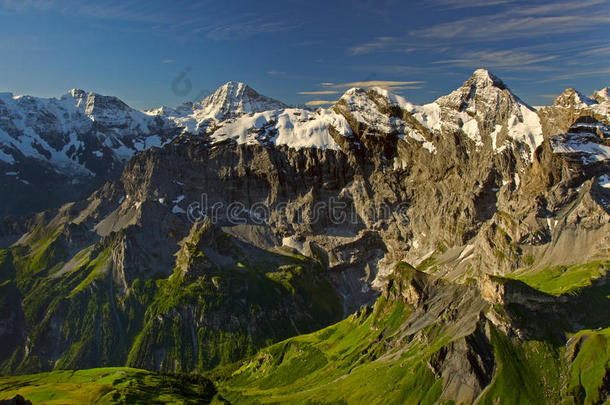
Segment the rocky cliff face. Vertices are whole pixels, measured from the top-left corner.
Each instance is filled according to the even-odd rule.
[[[16,300],[21,300],[21,307],[3,315],[7,323],[22,325],[10,357],[3,357],[3,371],[22,372],[54,368],[122,364],[165,370],[202,370],[240,358],[273,341],[321,328],[375,301],[396,275],[396,263],[408,262],[420,269],[399,295],[418,312],[404,324],[405,336],[418,336],[418,328],[448,314],[467,312],[467,322],[451,318],[462,335],[429,363],[436,374],[444,377],[446,398],[474,399],[489,383],[493,370],[489,327],[520,339],[536,337],[535,329],[488,315],[495,304],[507,307],[506,300],[536,313],[531,318],[545,318],[544,299],[532,292],[526,300],[505,292],[490,275],[534,274],[557,265],[575,265],[608,258],[610,242],[610,150],[606,102],[582,105],[572,96],[538,112],[525,104],[494,75],[480,69],[453,93],[425,106],[416,106],[382,89],[350,89],[332,109],[313,111],[288,108],[251,94],[247,88],[232,84],[207,100],[220,115],[196,114],[197,106],[172,122],[184,122],[179,136],[164,138],[164,146],[139,152],[126,164],[119,179],[108,183],[83,200],[18,221],[5,220],[2,226],[2,264]],[[472,370],[452,381],[450,376],[465,359],[471,359]],[[220,102],[232,93],[248,95],[245,103]],[[468,284],[471,278],[485,281],[476,288]],[[148,116],[166,120],[163,110]],[[191,119],[197,131],[184,130]],[[272,106],[273,110],[259,111],[258,105]],[[576,316],[572,325],[585,322]]]

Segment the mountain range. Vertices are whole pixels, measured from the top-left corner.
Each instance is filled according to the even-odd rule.
[[[300,108],[291,108],[281,102],[261,95],[243,83],[228,82],[199,103],[187,103],[175,108],[164,107],[138,112],[117,98],[74,89],[58,99],[46,99],[29,96],[15,96],[10,93],[0,94],[0,165],[3,172],[2,185],[9,193],[0,206],[0,215],[30,213],[85,197],[105,182],[118,177],[127,161],[137,153],[152,147],[160,147],[182,134],[211,135],[212,140],[237,139],[239,143],[270,142],[295,148],[315,147],[341,149],[329,134],[329,126],[347,136],[352,131],[343,116],[337,114],[335,108],[313,110]],[[531,154],[541,141],[541,131],[538,117],[532,109],[511,93],[508,105],[477,106],[475,100],[467,100],[464,87],[425,106],[416,106],[378,87],[377,92],[410,113],[428,131],[441,130],[442,125],[456,125],[477,142],[481,142],[481,134],[487,132],[489,123],[480,123],[481,127],[468,115],[485,110],[498,114],[498,109],[513,109],[500,112],[515,117],[508,134],[528,145]],[[596,91],[590,99],[571,88],[555,99],[554,107],[589,109],[603,116],[608,114],[608,88]],[[400,128],[401,122],[392,123],[385,117],[375,118],[384,123],[400,133],[422,141],[425,147],[434,148],[416,129]],[[481,69],[472,78],[482,83],[495,80],[497,85],[490,88],[501,88],[505,85],[496,77]],[[340,99],[351,103],[357,102],[358,89],[351,89]],[[450,106],[458,112],[450,117],[440,117],[441,106]],[[29,197],[41,191],[47,196],[44,200]],[[483,95],[482,90],[478,96],[492,101],[496,94]],[[468,107],[462,111],[457,103],[468,102]],[[490,133],[495,142],[496,132]],[[523,121],[523,114],[530,120]]]
[[[115,98],[74,90],[57,100],[0,94],[0,176],[5,194],[0,215],[0,341],[0,372],[6,375],[39,373],[52,381],[64,369],[131,367],[156,372],[205,374],[205,401],[321,403],[606,403],[610,392],[610,283],[610,100],[607,87],[589,97],[567,88],[550,106],[533,108],[525,103],[496,76],[481,68],[451,93],[421,107],[382,88],[350,89],[329,109],[294,108],[261,95],[243,83],[229,82],[199,103],[139,112]],[[12,389],[10,384],[36,385],[30,377],[11,377],[0,390],[3,395],[31,392]],[[96,401],[128,395],[128,388],[100,388]],[[146,377],[129,369],[113,369],[107,373],[127,373],[136,381]],[[192,389],[192,380],[178,380]]]

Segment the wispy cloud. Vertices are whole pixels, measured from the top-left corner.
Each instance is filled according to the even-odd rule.
[[[515,0],[428,0],[424,3],[434,6],[453,8],[455,9],[462,8],[487,7],[492,6],[497,6],[506,4],[515,3]]]
[[[100,19],[104,19],[158,23],[169,22],[166,14],[162,12],[160,6],[155,6],[146,1],[141,0],[129,3],[115,0],[86,1],[68,0],[0,0],[0,6],[6,9],[18,12],[26,12],[31,10],[46,11],[53,11],[71,15],[76,15]]]
[[[256,35],[286,32],[298,28],[298,24],[292,24],[275,19],[267,18],[260,18],[253,21],[249,19],[242,19],[221,24],[211,27],[206,26],[198,28],[193,31],[195,33],[205,32],[207,38],[215,40],[241,40]]]
[[[610,46],[601,46],[599,47],[593,47],[587,50],[580,52],[581,55],[585,55],[606,56],[610,56]]]
[[[366,54],[377,51],[392,48],[396,49],[397,42],[400,42],[400,39],[395,37],[388,37],[386,36],[382,37],[378,37],[368,42],[348,48],[348,54],[353,55],[359,55]]]
[[[175,60],[173,59],[163,59],[162,62],[164,64],[170,64],[175,62]]]
[[[447,40],[455,38],[474,40],[495,41],[523,38],[529,38],[561,32],[565,34],[589,30],[594,25],[610,23],[610,17],[604,16],[578,16],[552,16],[536,17],[528,16],[508,18],[498,17],[474,17],[462,20],[442,24],[410,32],[413,36],[431,39]]]
[[[568,1],[563,1],[537,5],[523,4],[498,13],[475,16],[436,25],[417,30],[412,30],[409,34],[416,37],[440,40],[447,40],[455,38],[462,40],[473,40],[496,41],[525,37],[530,38],[544,35],[562,33],[571,33],[588,30],[594,26],[610,22],[610,17],[607,10],[599,10],[592,14],[590,8],[605,3],[605,0],[585,0],[580,2]]]
[[[562,81],[574,79],[580,77],[590,77],[610,74],[610,68],[602,68],[598,69],[582,70],[582,69],[572,72],[564,74],[560,74],[555,76],[550,77],[542,82],[557,81]]]
[[[322,95],[337,94],[338,92],[339,91],[327,90],[323,90],[319,91],[305,91],[297,92],[297,94],[304,95]]]
[[[148,23],[150,30],[157,33],[175,35],[181,39],[190,39],[203,38],[221,41],[232,40],[239,40],[262,34],[286,32],[300,27],[299,23],[282,18],[277,15],[258,15],[254,13],[244,13],[240,14],[230,13],[221,8],[217,9],[208,2],[196,3],[184,0],[173,1],[170,9],[165,4],[159,4],[145,0],[135,0],[127,2],[116,0],[0,0],[0,8],[17,13],[33,11],[44,12],[55,12],[75,16],[117,22],[131,22]],[[112,26],[113,31],[120,28]]]
[[[334,84],[333,87],[338,88],[344,88],[361,87],[365,88],[372,87],[383,87],[385,88],[402,86],[424,84],[424,81],[391,81],[373,80],[370,81],[359,81],[342,83],[338,84]]]
[[[434,62],[436,64],[444,64],[468,68],[484,67],[495,68],[511,68],[511,70],[548,70],[549,67],[538,65],[544,62],[552,61],[558,58],[558,55],[542,55],[534,53],[511,50],[499,51],[465,51],[460,53],[460,57],[456,58],[442,60]]]
[[[328,105],[333,104],[337,101],[319,100],[310,100],[312,101],[308,101],[304,104],[311,106],[313,106]]]
[[[321,85],[324,86],[332,86],[335,84],[331,82],[322,82]]]
[[[466,48],[473,44],[491,43],[524,38],[530,40],[545,37],[591,31],[602,25],[610,23],[610,7],[607,7],[607,0],[557,1],[533,5],[529,2],[512,0],[471,0],[467,1],[457,0],[428,0],[427,4],[454,8],[475,7],[491,5],[510,5],[510,7],[493,7],[488,9],[490,12],[424,27],[412,29],[402,36],[379,36],[347,48],[347,55],[358,56],[378,52],[412,52],[417,50],[432,51],[436,53],[450,53],[456,44]]]
[[[565,14],[574,11],[580,11],[585,8],[607,4],[607,0],[583,0],[579,1],[560,1],[548,2],[545,4],[536,4],[530,3],[526,6],[522,7],[516,7],[510,11],[516,14],[527,15]],[[603,13],[604,8],[599,11]]]

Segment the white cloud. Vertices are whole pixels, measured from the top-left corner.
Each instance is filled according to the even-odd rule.
[[[400,86],[411,85],[424,84],[424,81],[390,81],[374,80],[369,81],[362,81],[350,82],[332,85],[337,88],[367,87],[395,87]]]
[[[583,32],[595,31],[599,26],[610,23],[610,8],[606,0],[561,1],[536,3],[512,0],[492,0],[488,1],[478,0],[429,0],[427,4],[448,6],[454,8],[473,7],[477,6],[510,4],[510,7],[493,7],[485,10],[492,11],[483,14],[457,19],[420,28],[412,29],[402,36],[380,36],[348,48],[347,54],[357,56],[377,52],[412,52],[417,50],[430,51],[437,53],[450,53],[455,46],[467,47],[474,43],[490,43],[525,38],[529,40],[538,38]],[[459,16],[464,13],[454,13]]]
[[[333,104],[337,101],[319,100],[312,100],[305,103],[305,104],[310,106],[314,106],[327,105]]]

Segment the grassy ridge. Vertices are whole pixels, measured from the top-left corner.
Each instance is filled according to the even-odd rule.
[[[608,390],[608,380],[610,376],[610,328],[606,328],[598,331],[586,330],[580,331],[570,339],[570,345],[573,352],[578,347],[576,355],[571,362],[570,369],[570,376],[568,382],[568,390],[575,398],[578,403],[589,404],[595,404],[605,401],[600,393],[605,385],[606,393]],[[605,398],[607,404],[610,398]]]
[[[400,302],[388,302],[382,296],[371,313],[364,311],[323,330],[307,335],[302,335],[274,345],[262,350],[253,358],[233,366],[220,369],[211,374],[217,380],[223,396],[234,403],[394,403],[435,403],[440,397],[441,383],[425,363],[441,344],[442,337],[432,344],[412,343],[407,351],[396,350],[392,356],[387,356],[388,346],[394,341],[391,337],[410,314],[409,308]]]
[[[579,290],[590,285],[592,281],[605,275],[610,269],[610,260],[605,260],[601,261],[596,261],[584,264],[565,266],[558,265],[533,271],[526,269],[518,272],[510,276],[510,277],[524,282],[532,287],[545,293],[554,295],[571,294],[577,294]]]
[[[0,399],[13,398],[18,394],[36,404],[82,404],[97,403],[101,404],[124,403],[168,404],[191,404],[210,403],[216,392],[213,384],[204,377],[193,375],[152,373],[147,371],[128,368],[100,368],[96,369],[71,371],[56,371],[31,375],[8,377],[0,377]]]

